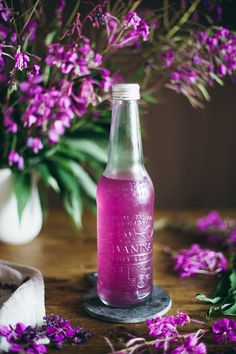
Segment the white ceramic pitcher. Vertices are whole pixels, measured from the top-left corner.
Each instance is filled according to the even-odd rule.
[[[32,175],[31,193],[22,214],[21,221],[19,221],[16,196],[14,192],[12,171],[8,168],[4,168],[0,170],[0,241],[5,243],[18,245],[29,242],[35,238],[39,233],[41,229],[43,221],[43,217],[42,212],[38,190],[37,177]]]

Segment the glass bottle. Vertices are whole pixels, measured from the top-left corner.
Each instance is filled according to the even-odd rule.
[[[144,167],[138,106],[137,101],[140,97],[138,84],[118,84],[113,86],[112,95],[112,117],[108,161],[107,165],[97,189],[97,225],[98,259],[98,280],[97,289],[100,300],[107,305],[119,307],[129,307],[147,300],[152,292],[152,280],[153,228],[154,190],[152,182]]]

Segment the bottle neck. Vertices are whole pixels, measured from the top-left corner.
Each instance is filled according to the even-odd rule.
[[[143,175],[145,171],[143,163],[143,157],[141,135],[138,105],[136,100],[114,100],[112,106],[112,121],[110,134],[110,138],[108,159],[108,163],[104,173],[105,176],[116,178],[122,178],[139,177]]]

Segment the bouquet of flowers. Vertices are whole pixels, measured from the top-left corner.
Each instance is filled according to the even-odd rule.
[[[110,117],[110,93],[112,84],[126,80],[139,81],[142,87],[142,106],[157,102],[156,91],[160,99],[162,87],[167,87],[185,95],[194,107],[202,106],[204,100],[211,100],[207,89],[215,84],[223,85],[223,80],[228,76],[233,77],[236,67],[236,35],[227,28],[212,26],[211,17],[220,24],[222,8],[219,1],[209,1],[191,0],[171,2],[164,0],[160,7],[152,9],[144,7],[145,3],[141,1],[105,1],[88,2],[58,0],[54,13],[47,2],[42,0],[26,0],[16,1],[0,0],[0,168],[11,167],[18,205],[19,217],[23,213],[30,191],[31,181],[30,175],[34,170],[40,177],[41,183],[52,188],[61,195],[66,210],[73,220],[76,226],[80,228],[83,206],[95,207],[96,182],[101,175],[107,158],[107,145]],[[132,61],[132,66],[126,64]]]

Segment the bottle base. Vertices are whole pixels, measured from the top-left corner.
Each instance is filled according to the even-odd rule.
[[[150,297],[151,297],[151,293],[141,299],[137,302],[129,304],[117,304],[109,302],[105,300],[99,296],[99,298],[103,304],[110,307],[121,308],[132,308],[137,306],[142,305],[147,302]]]

